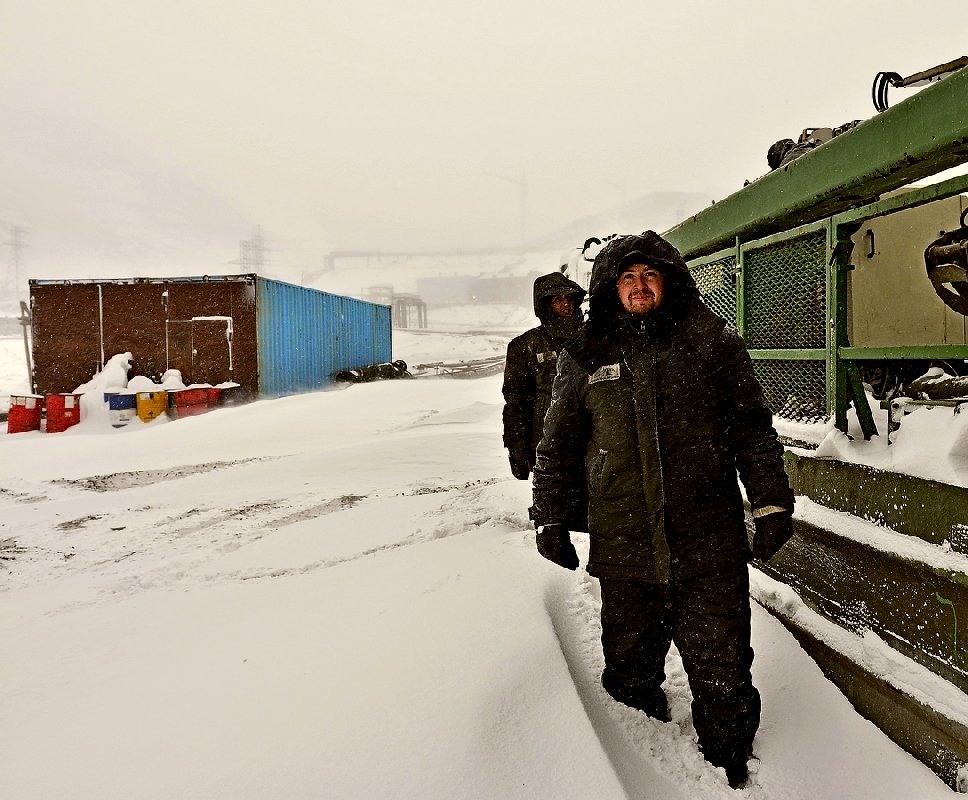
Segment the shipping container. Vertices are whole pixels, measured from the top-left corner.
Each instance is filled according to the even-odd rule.
[[[185,385],[238,383],[244,395],[276,396],[323,388],[338,371],[391,360],[391,309],[383,306],[250,274],[183,278],[136,278],[112,280],[29,280],[35,392],[42,394],[70,392],[87,381],[116,353],[132,352],[134,361],[132,373],[158,380],[169,369],[179,369]]]

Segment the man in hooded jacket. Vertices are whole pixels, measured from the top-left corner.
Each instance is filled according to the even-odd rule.
[[[747,760],[759,722],[760,699],[751,679],[750,612],[747,560],[771,558],[792,534],[793,499],[771,415],[741,337],[703,304],[680,252],[653,232],[613,239],[595,258],[590,285],[589,323],[562,353],[534,470],[534,518],[539,553],[560,565],[575,570],[579,562],[568,531],[590,531],[589,573],[600,579],[602,603],[603,686],[612,697],[659,719],[670,719],[663,685],[665,656],[673,640],[678,647],[693,695],[692,717],[701,749],[709,762],[725,769],[730,785],[741,786],[748,778]],[[752,507],[755,535],[749,544],[737,471]]]
[[[549,406],[558,355],[565,343],[579,331],[583,319],[580,305],[586,293],[582,287],[559,272],[537,277],[533,285],[533,308],[541,324],[511,340],[508,344],[503,387],[505,402],[503,413],[504,432],[503,441],[508,450],[511,473],[518,479],[527,480],[535,462],[535,451],[542,434],[543,421]]]

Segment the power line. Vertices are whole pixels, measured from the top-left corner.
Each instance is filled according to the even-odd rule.
[[[8,279],[9,285],[15,294],[19,290],[21,269],[23,265],[23,254],[25,249],[28,245],[24,242],[23,238],[27,232],[25,229],[19,226],[11,226],[10,233],[10,240],[3,243],[9,248],[8,259],[8,268],[9,266]]]

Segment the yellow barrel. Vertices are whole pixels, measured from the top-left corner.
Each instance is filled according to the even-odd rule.
[[[136,401],[137,416],[144,422],[148,422],[161,415],[167,413],[168,407],[168,395],[167,391],[161,390],[162,391],[137,392]]]

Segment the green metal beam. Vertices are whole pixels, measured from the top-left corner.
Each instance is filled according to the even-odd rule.
[[[732,255],[736,256],[736,246],[732,246],[717,252],[705,255],[699,258],[689,261],[688,266],[691,271],[707,264],[719,261]]]
[[[745,255],[738,239],[734,242],[736,257],[736,326],[740,336],[745,339],[747,335],[746,290],[746,272]]]
[[[968,175],[960,175],[939,183],[919,188],[867,205],[838,214],[834,218],[834,223],[838,225],[860,222],[911,208],[917,207],[968,191]]]
[[[827,359],[826,366],[827,410],[834,415],[836,427],[843,432],[847,431],[848,380],[847,363],[840,358],[840,348],[847,344],[847,280],[853,243],[850,237],[857,225],[836,226],[829,219],[827,229],[827,252],[828,256],[826,297],[827,301]],[[862,394],[859,399],[866,405],[866,396]]]
[[[822,232],[826,233],[828,222],[825,218],[824,220],[819,221],[769,235],[755,240],[742,242],[742,249],[747,252],[772,246],[800,238],[816,232]]]
[[[862,432],[865,440],[869,440],[878,433],[858,367],[853,362],[844,362],[846,366],[847,383],[850,397],[853,403]]]
[[[775,360],[798,361],[824,361],[827,357],[827,349],[780,349],[772,350],[764,349],[750,350],[749,353],[753,360]]]
[[[840,358],[846,360],[936,360],[968,360],[968,345],[959,345],[934,345],[883,347],[840,347],[838,351]]]
[[[666,232],[665,236],[689,259],[726,247],[738,237],[747,241],[827,217],[915,181],[968,161],[968,69],[963,69],[813,150],[784,167],[767,174]]]

